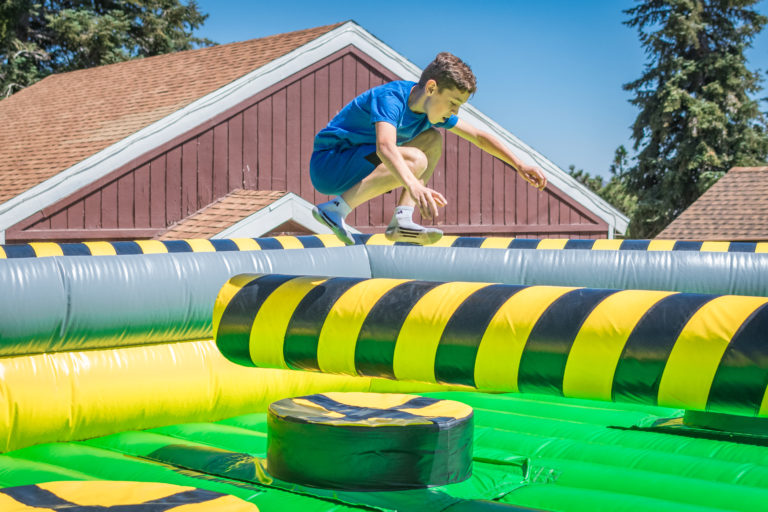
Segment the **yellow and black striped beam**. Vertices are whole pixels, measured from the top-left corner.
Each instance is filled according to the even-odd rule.
[[[697,241],[653,240],[610,239],[542,239],[499,237],[470,237],[445,235],[438,242],[428,247],[456,247],[475,248],[568,250],[573,249],[589,250],[656,251],[736,252],[759,253],[768,253],[768,242]],[[369,245],[411,245],[402,243],[394,243],[386,239],[382,233],[374,235],[364,235],[364,244]]]
[[[556,394],[609,401],[628,401],[752,416],[768,416],[768,345],[764,339],[768,328],[768,298],[727,295],[720,296],[659,291],[594,289],[550,286],[521,286],[466,282],[443,283],[397,279],[328,278],[279,275],[237,275],[219,292],[214,308],[213,327],[218,348],[229,359],[241,365],[294,369],[466,385],[486,390]]]
[[[57,256],[83,256],[128,255],[164,253],[213,252],[316,248],[345,246],[333,234],[326,235],[298,236],[281,236],[262,238],[206,239],[168,240],[104,241],[91,241],[76,243],[35,242],[27,244],[10,244],[0,246],[0,259]]]
[[[257,238],[169,240],[104,241],[95,241],[71,243],[40,242],[0,245],[0,259],[57,256],[119,255],[191,252],[213,252],[338,247],[345,246],[333,235],[282,236]],[[732,242],[652,240],[531,239],[525,238],[444,236],[439,242],[426,247],[449,247],[515,249],[561,249],[641,251],[680,251],[768,253],[768,242]],[[391,242],[382,234],[370,235],[353,235],[358,245],[412,245]]]

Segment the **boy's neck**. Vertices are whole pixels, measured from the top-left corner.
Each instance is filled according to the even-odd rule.
[[[426,90],[425,88],[419,88],[418,85],[414,85],[409,93],[409,97],[407,103],[408,107],[412,112],[420,114],[425,113],[424,103],[427,97]]]

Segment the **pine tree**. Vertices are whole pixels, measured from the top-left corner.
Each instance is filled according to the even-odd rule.
[[[199,12],[197,3],[193,0],[185,4],[178,0],[75,0],[53,1],[27,0],[0,0],[0,98],[5,97],[53,73],[68,71],[193,48],[212,44],[210,40],[194,37],[193,32],[203,24],[207,16]]]
[[[759,72],[748,70],[744,53],[768,20],[751,8],[758,0],[640,0],[638,5],[624,11],[629,17],[625,24],[636,29],[647,56],[646,66],[640,78],[623,86],[635,94],[631,102],[641,110],[633,126],[634,150],[638,151],[636,164],[628,169],[624,175],[627,192],[637,197],[638,202],[630,223],[630,234],[634,237],[652,237],[692,203],[731,167],[763,164],[768,156],[768,141],[766,119],[753,98],[762,88]]]

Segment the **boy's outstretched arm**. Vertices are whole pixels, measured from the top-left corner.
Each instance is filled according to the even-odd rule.
[[[498,158],[512,166],[519,173],[521,177],[540,190],[542,190],[546,187],[547,181],[542,172],[538,167],[525,164],[513,153],[496,137],[484,131],[478,129],[463,120],[459,119],[457,123],[450,131],[455,134],[471,142],[484,151]]]

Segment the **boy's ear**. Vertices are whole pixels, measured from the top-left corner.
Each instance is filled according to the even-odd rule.
[[[429,95],[436,93],[438,90],[438,86],[437,82],[433,79],[428,79],[425,85],[425,90]]]

